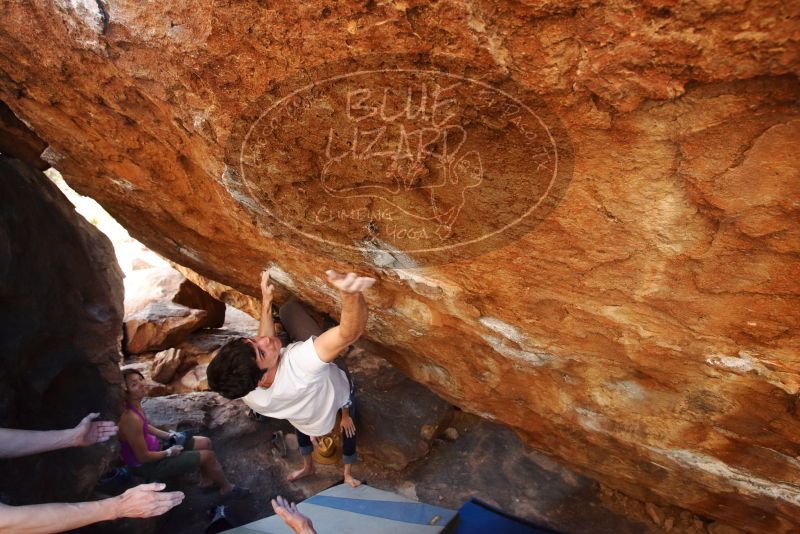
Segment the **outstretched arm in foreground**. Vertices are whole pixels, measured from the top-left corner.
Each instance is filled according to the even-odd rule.
[[[185,495],[181,492],[160,493],[166,485],[159,483],[136,486],[128,490],[120,496],[92,502],[47,504],[20,506],[9,506],[0,504],[0,532],[13,532],[17,534],[41,534],[66,531],[97,522],[126,517],[142,518],[161,515],[181,502]]]
[[[327,271],[328,279],[340,292],[342,300],[342,307],[341,320],[339,325],[328,330],[315,339],[314,346],[321,360],[329,364],[346,348],[357,340],[364,331],[367,320],[367,305],[362,293],[374,284],[375,279],[367,277],[359,277],[353,272],[345,276],[334,271]]]
[[[299,512],[295,503],[288,501],[281,496],[271,500],[272,506],[278,516],[297,534],[317,534],[310,519]]]
[[[0,429],[0,458],[7,458],[23,456],[69,447],[86,446],[105,441],[117,433],[117,427],[113,422],[105,421],[93,421],[100,413],[90,413],[77,426],[71,429],[48,431],[42,431],[7,429]]]

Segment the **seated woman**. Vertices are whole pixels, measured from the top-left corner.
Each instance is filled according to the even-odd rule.
[[[200,486],[206,488],[217,487],[221,495],[239,498],[247,496],[250,492],[244,488],[232,485],[226,478],[212,448],[211,439],[201,436],[188,437],[183,447],[176,444],[163,450],[158,438],[168,439],[170,434],[149,424],[141,406],[142,399],[146,396],[147,386],[143,374],[133,369],[127,369],[122,372],[126,388],[126,408],[120,419],[118,436],[121,443],[121,457],[133,474],[144,477],[148,482],[160,481],[183,474],[199,470],[202,478]]]

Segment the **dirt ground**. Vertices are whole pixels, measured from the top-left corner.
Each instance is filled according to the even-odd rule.
[[[552,530],[566,533],[621,534],[675,532],[691,534],[732,534],[736,530],[704,520],[684,510],[637,501],[583,476],[549,457],[526,448],[509,429],[458,410],[446,433],[433,440],[427,455],[399,470],[393,470],[373,458],[364,441],[359,447],[360,461],[354,468],[354,475],[372,486],[435,505],[456,509],[471,498],[476,498]],[[210,437],[228,478],[251,491],[251,496],[241,500],[225,500],[216,493],[205,493],[197,487],[198,475],[188,475],[172,482],[169,489],[182,491],[187,495],[183,503],[162,517],[145,520],[123,520],[83,529],[84,533],[148,533],[192,534],[205,532],[211,510],[222,503],[235,525],[247,523],[273,514],[269,499],[279,495],[298,502],[342,481],[342,466],[318,466],[315,475],[296,482],[287,482],[286,475],[302,463],[292,428],[287,422],[263,418],[257,421],[247,418],[247,408],[239,401],[219,404],[204,393],[183,393],[169,397],[154,398],[143,406],[153,424],[189,431]],[[395,447],[402,433],[407,439],[408,428],[397,429],[400,420],[385,413],[394,402],[408,402],[392,397],[391,403],[384,400],[385,392],[377,397],[362,396],[375,402],[371,435],[382,434],[387,440],[371,442],[372,446]],[[254,330],[255,323],[239,311],[229,315],[223,336]],[[288,455],[282,459],[271,453],[270,441],[275,431],[284,431]],[[182,391],[176,380],[171,389],[176,393]],[[220,343],[206,334],[203,343],[209,340]],[[398,393],[419,397],[419,393],[405,393]],[[395,432],[383,425],[394,425]]]
[[[508,429],[460,412],[453,424],[459,436],[454,440],[437,439],[429,456],[401,471],[393,471],[368,458],[362,458],[354,469],[355,475],[370,485],[433,504],[456,509],[473,496],[500,508],[561,532],[626,533],[661,532],[650,523],[626,517],[604,504],[599,484],[574,473],[544,456],[528,451]],[[218,504],[227,504],[229,515],[244,524],[273,514],[269,500],[277,495],[300,501],[340,481],[341,466],[318,466],[315,476],[294,483],[286,482],[286,474],[302,462],[289,425],[280,421],[246,422],[233,432],[222,427],[216,431],[203,431],[212,439],[225,470],[232,481],[250,489],[252,496],[241,500],[227,501],[216,494],[203,493],[196,486],[198,478],[187,475],[171,487],[185,492],[186,498],[182,504],[161,518],[147,521],[135,520],[105,525],[101,532],[145,532],[183,534],[204,532],[209,522],[208,511]],[[270,452],[269,440],[277,429],[287,433],[288,456],[276,459]]]

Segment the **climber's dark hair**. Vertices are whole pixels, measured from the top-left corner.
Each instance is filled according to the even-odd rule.
[[[235,399],[243,397],[256,388],[263,373],[258,367],[255,358],[256,354],[252,345],[243,338],[239,338],[230,341],[222,347],[207,368],[207,378],[210,389],[229,399]]]

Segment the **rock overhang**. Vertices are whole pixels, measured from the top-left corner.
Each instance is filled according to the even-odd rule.
[[[798,322],[798,160],[791,144],[798,134],[796,16],[767,16],[788,8],[779,3],[708,8],[685,4],[672,8],[575,5],[551,1],[539,7],[478,2],[366,6],[308,4],[296,11],[187,8],[172,2],[148,11],[129,1],[105,6],[37,3],[9,6],[3,24],[0,97],[50,145],[46,154],[76,189],[97,199],[139,239],[172,260],[255,297],[259,270],[278,267],[277,281],[308,302],[335,315],[338,303],[323,278],[326,267],[356,268],[381,280],[370,296],[369,338],[382,344],[391,362],[453,403],[513,427],[532,444],[629,493],[674,502],[750,530],[787,530],[797,515],[793,493],[799,474],[793,458],[798,436],[794,406]],[[357,220],[362,251],[304,239],[263,211],[268,202],[298,214],[313,204],[289,200],[301,183],[325,168],[326,130],[308,132],[313,120],[300,121],[285,170],[246,185],[228,156],[240,120],[261,95],[287,90],[286,82],[321,65],[371,66],[355,59],[375,55],[458,56],[478,79],[518,84],[559,119],[574,155],[568,188],[532,230],[478,255],[426,263],[401,250],[409,244],[375,233],[377,208],[362,222],[358,206],[332,205],[346,226],[335,233],[349,236]],[[509,176],[522,161],[509,142],[508,154],[487,149],[485,162],[504,162]],[[421,168],[400,166],[393,174],[414,183]],[[488,190],[488,205],[508,203],[508,197]],[[28,37],[19,32],[28,19],[40,21]],[[789,492],[763,493],[763,484],[773,484]],[[447,209],[433,214],[447,222]]]

